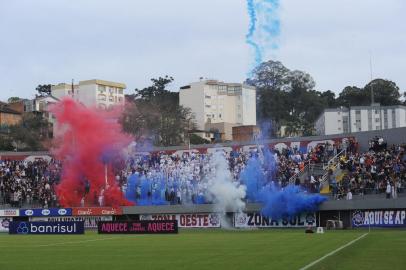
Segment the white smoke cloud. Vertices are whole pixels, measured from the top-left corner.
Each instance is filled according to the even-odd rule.
[[[215,153],[214,153],[210,160],[211,172],[207,177],[208,189],[208,199],[214,203],[215,207],[215,211],[223,214],[224,216],[226,212],[241,212],[245,208],[245,204],[244,200],[246,193],[246,187],[238,182],[234,181],[233,180],[231,173],[228,167],[228,163],[225,157],[224,152],[220,151]]]

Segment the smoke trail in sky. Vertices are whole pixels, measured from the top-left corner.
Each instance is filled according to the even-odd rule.
[[[254,59],[253,66],[250,70],[258,66],[268,59],[263,59],[269,55],[270,51],[278,49],[278,39],[280,32],[280,22],[278,13],[279,7],[279,0],[247,0],[247,8],[250,22],[248,32],[246,36],[246,43],[253,47],[254,51]]]

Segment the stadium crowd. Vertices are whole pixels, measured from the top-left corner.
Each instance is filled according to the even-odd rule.
[[[406,188],[406,145],[394,145],[387,147],[382,142],[382,147],[374,142],[366,153],[348,153],[340,158],[340,167],[344,172],[344,176],[341,182],[332,181],[332,194],[338,199],[345,198],[350,199],[353,194],[372,194],[385,193],[387,198],[395,197]]]
[[[304,153],[295,148],[274,149],[274,156],[277,166],[272,178],[281,187],[286,186],[290,181],[299,186],[300,182],[296,176],[310,163],[325,163],[344,149],[348,150],[340,159],[341,169],[347,172],[342,181],[338,182],[334,180],[330,181],[335,198],[343,198],[349,194],[362,194],[388,192],[393,196],[393,189],[400,190],[406,186],[406,162],[405,147],[400,145],[379,149],[372,149],[365,153],[359,153],[357,144],[354,140],[344,144],[320,144]],[[167,203],[175,204],[188,203],[201,203],[199,199],[205,197],[208,187],[204,177],[212,172],[210,161],[212,154],[206,154],[191,151],[180,154],[168,154],[164,152],[134,155],[129,158],[124,166],[116,169],[116,179],[124,193],[130,188],[134,189],[135,199],[142,199],[152,200],[159,189],[160,195]],[[18,207],[24,204],[29,205],[38,205],[42,207],[52,207],[57,206],[58,200],[55,190],[61,176],[61,163],[54,160],[47,162],[43,160],[30,162],[18,161],[0,161],[0,203]],[[263,151],[255,147],[247,151],[235,150],[224,153],[229,166],[230,173],[234,181],[240,181],[240,174],[247,165],[248,160],[254,156],[261,157]],[[319,192],[321,177],[312,177],[303,184],[311,192]],[[128,180],[135,175],[145,182],[138,181],[135,186],[130,186]],[[263,173],[268,173],[264,168]]]
[[[57,204],[57,197],[55,191],[55,186],[60,179],[61,167],[60,163],[53,160],[49,162],[42,160],[37,160],[32,162],[18,161],[0,161],[0,204],[8,204],[13,207],[20,207],[24,204],[30,205],[35,204],[44,207],[55,207]]]

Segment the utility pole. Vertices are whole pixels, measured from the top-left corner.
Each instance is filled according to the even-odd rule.
[[[72,95],[72,99],[74,99],[74,79],[72,79],[71,86]]]
[[[374,103],[374,95],[373,86],[372,79],[373,81],[372,64],[372,55],[370,52],[370,74],[371,90],[371,105],[375,104]]]

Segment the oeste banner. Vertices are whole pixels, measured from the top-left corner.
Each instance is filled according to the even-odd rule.
[[[353,212],[352,219],[352,223],[353,227],[406,227],[406,209],[399,209],[397,210],[361,210],[363,211],[358,210]]]
[[[85,229],[97,229],[97,223],[101,221],[112,221],[114,217],[110,216],[71,216],[69,217],[32,217],[31,216],[30,221],[35,221],[56,222],[64,222],[79,221],[83,221]]]
[[[98,233],[101,234],[178,234],[178,225],[176,220],[158,221],[150,221],[145,220],[141,221],[121,222],[120,221],[110,222],[98,222]]]
[[[249,213],[234,213],[234,223],[235,227],[240,228],[260,227],[265,228],[273,228],[294,227],[296,228],[312,226],[316,226],[315,217],[315,213],[303,213],[296,216],[290,218],[280,219],[278,220],[263,216],[257,212],[253,212]]]
[[[72,215],[75,216],[101,216],[105,215],[107,216],[120,215],[124,214],[121,207],[78,207],[76,208],[72,208]]]
[[[214,213],[212,214],[206,214],[164,214],[142,215],[140,217],[141,220],[151,220],[155,221],[166,220],[174,220],[178,221],[178,226],[182,228],[217,228],[221,226],[220,219],[221,221],[219,214]]]
[[[9,234],[21,234],[25,235],[30,234],[84,234],[84,222],[10,222],[9,230]]]

